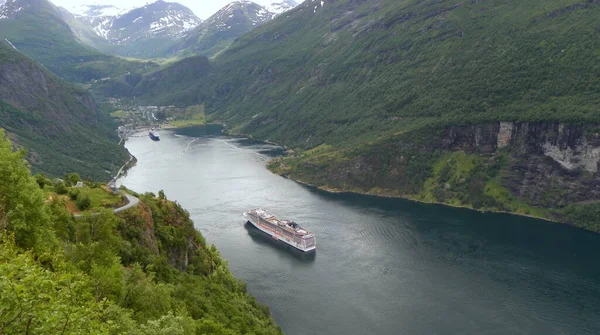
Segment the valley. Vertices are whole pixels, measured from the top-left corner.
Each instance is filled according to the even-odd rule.
[[[374,3],[330,1],[329,5],[307,1],[294,7],[292,2],[272,12],[254,2],[233,2],[203,21],[185,7],[161,1],[131,11],[89,6],[72,16],[80,22],[88,22],[90,30],[114,47],[123,44],[93,22],[104,22],[126,36],[170,36],[171,42],[150,42],[146,44],[169,46],[171,59],[128,59],[97,53],[70,20],[63,21],[63,33],[49,54],[20,41],[33,39],[25,30],[9,29],[5,37],[13,46],[66,79],[78,78],[112,112],[122,110],[110,102],[113,98],[130,105],[169,106],[182,110],[203,105],[202,116],[173,119],[167,128],[213,123],[227,124],[227,132],[278,143],[290,148],[295,154],[269,164],[273,172],[325,189],[384,195],[491,211],[505,211],[563,222],[596,231],[600,226],[583,213],[595,213],[600,196],[595,192],[577,193],[575,189],[593,189],[598,175],[596,166],[596,129],[600,121],[597,99],[592,98],[597,88],[594,46],[577,42],[580,35],[593,34],[595,5],[569,5],[558,1],[544,8],[541,4],[504,6],[498,2],[449,4],[446,0],[436,4],[381,1]],[[15,11],[10,0],[3,7],[3,25],[18,28],[43,10],[59,22],[66,14],[48,2],[43,9]],[[95,55],[76,66],[48,56],[73,50]],[[508,27],[493,32],[477,29],[482,23],[499,23],[503,13],[521,13],[508,20],[518,31]],[[557,32],[574,19],[583,34]],[[131,46],[148,57],[160,56],[134,45],[119,47],[122,51]],[[153,127],[131,119],[127,128]],[[173,22],[173,30],[164,30],[157,22]],[[139,29],[129,33],[116,22]],[[567,162],[587,157],[586,165]],[[502,134],[500,128],[508,124],[511,130]],[[528,40],[545,41],[534,47]],[[66,36],[65,26],[73,32],[71,38]],[[554,194],[542,199],[539,194]]]
[[[596,166],[598,112],[596,44],[583,36],[594,35],[600,8],[594,4],[571,5],[559,2],[504,6],[502,2],[475,3],[425,2],[331,2],[325,5],[303,2],[284,19],[276,19],[246,34],[214,60],[188,59],[175,63],[142,79],[133,89],[137,98],[160,104],[206,104],[207,120],[226,123],[230,132],[285,145],[297,154],[270,164],[274,172],[324,189],[403,197],[417,200],[492,211],[507,211],[568,223],[594,231],[600,230],[595,216],[600,198],[595,191],[579,193],[576,189],[593,190],[599,177]],[[588,165],[564,163],[585,156]],[[479,28],[497,24],[497,31]],[[466,162],[456,162],[450,157],[466,158]]]
[[[197,334],[306,334],[307,328],[323,334],[406,333],[598,333],[599,274],[592,265],[600,231],[600,9],[598,1],[560,0],[523,2],[452,0],[274,0],[206,2],[130,1],[0,0],[0,171],[0,304],[16,314],[0,313],[0,331],[27,332],[29,317],[37,333],[55,333],[59,323],[39,321],[59,309],[90,317],[64,320],[66,333]],[[261,206],[273,208],[317,232],[319,256],[295,257],[243,226],[239,213]],[[19,311],[20,300],[8,290],[28,275],[36,285],[23,289],[35,303],[29,315]],[[46,284],[55,287],[52,307],[37,300]],[[67,294],[67,282],[79,287],[78,300]],[[114,213],[132,196],[137,205]],[[111,186],[118,178],[125,199]],[[279,284],[275,290],[265,277]]]

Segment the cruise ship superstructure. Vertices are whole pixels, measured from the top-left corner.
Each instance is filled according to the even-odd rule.
[[[287,220],[281,220],[266,210],[258,208],[243,213],[243,216],[254,226],[258,229],[269,235],[273,238],[281,241],[295,248],[304,252],[307,252],[316,250],[316,238],[311,232],[303,228],[295,222]]]

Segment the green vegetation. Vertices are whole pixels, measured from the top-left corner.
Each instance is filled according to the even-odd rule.
[[[593,74],[598,72],[598,19],[600,8],[597,4],[574,5],[580,1],[563,0],[520,3],[497,0],[484,2],[462,1],[388,1],[376,7],[359,2],[338,1],[313,12],[310,2],[299,6],[304,10],[295,10],[264,25],[239,38],[232,46],[213,61],[208,72],[188,80],[184,77],[169,91],[163,83],[181,67],[193,68],[189,59],[164,70],[161,82],[146,77],[136,89],[136,96],[164,105],[173,104],[183,106],[205,102],[209,119],[223,121],[232,127],[240,125],[243,132],[260,139],[268,139],[293,148],[309,149],[324,143],[338,147],[351,147],[422,127],[498,121],[554,121],[579,122],[600,121],[598,100],[594,98],[600,84]]]
[[[208,121],[220,121],[235,132],[283,144],[293,150],[294,155],[271,163],[270,168],[274,171],[325,189],[389,195],[487,210],[507,211],[559,220],[586,227],[596,227],[585,222],[580,206],[563,213],[569,204],[600,200],[586,173],[575,171],[569,176],[559,172],[538,151],[518,145],[503,152],[493,149],[482,153],[472,145],[466,150],[445,141],[454,127],[497,125],[499,121],[579,125],[600,123],[600,80],[594,75],[600,71],[600,20],[600,4],[575,0],[509,2],[498,0],[484,1],[401,1],[383,0],[376,6],[364,1],[337,1],[315,9],[311,2],[242,36],[208,65],[186,60],[159,71],[161,80],[157,81],[151,76],[144,77],[134,89],[137,98],[159,104],[192,105],[204,102]],[[171,83],[178,70],[202,68],[203,72],[192,80],[180,80],[170,92],[163,83]],[[556,137],[550,131],[540,131],[539,144]],[[591,191],[586,195],[571,185],[577,185]],[[535,171],[534,167],[543,167],[546,171]]]
[[[37,1],[35,5],[27,6],[16,14],[16,18],[0,20],[0,39],[3,45],[5,38],[17,47],[21,52],[47,67],[52,72],[63,78],[80,82],[86,82],[111,77],[116,78],[129,73],[143,72],[151,68],[158,68],[157,64],[145,61],[132,61],[103,54],[92,48],[84,45],[77,40],[68,24],[63,19],[63,15],[57,7],[47,1]]]
[[[90,188],[92,187],[83,187],[81,188],[72,188],[69,194],[73,194],[75,198],[71,197],[76,203],[78,208],[82,211],[88,210],[94,211],[105,208],[115,208],[126,203],[121,196],[117,195],[102,187]]]
[[[167,200],[162,191],[159,198],[151,194],[139,195],[142,204],[117,216],[107,209],[99,215],[75,219],[64,207],[64,203],[59,199],[48,200],[38,181],[45,181],[43,176],[30,177],[23,151],[13,152],[10,142],[0,138],[0,328],[2,333],[59,334],[282,334],[272,321],[267,310],[246,293],[245,285],[233,277],[214,246],[208,245],[200,233],[196,231],[188,213],[176,203]]]
[[[176,120],[169,121],[168,125],[177,128],[182,128],[186,127],[204,125],[206,124],[205,109],[203,105],[194,105],[186,108],[181,114],[177,115],[168,115]]]
[[[591,231],[600,232],[600,223],[598,219],[600,216],[600,203],[590,203],[586,204],[574,204],[570,205],[558,213],[564,222],[570,223]]]
[[[179,107],[186,107],[203,103],[196,95],[203,94],[202,90],[192,83],[205,80],[211,69],[211,65],[207,57],[197,56],[184,59],[169,66],[146,75],[135,85],[127,90],[121,89],[113,96],[124,97],[129,92],[129,96],[145,95],[145,101],[153,104],[165,106],[175,104],[171,102],[176,102]]]
[[[542,218],[552,219],[551,213],[542,209],[533,207],[520,200],[502,185],[501,171],[508,166],[509,155],[504,152],[490,158],[463,152],[453,152],[442,156],[433,166],[433,175],[425,181],[424,190],[412,198],[419,201],[428,202],[444,203],[449,205],[494,211],[506,211],[526,215],[530,215]]]
[[[116,118],[125,118],[127,116],[127,112],[126,112],[123,110],[118,110],[111,113],[110,112],[111,117]]]
[[[15,144],[27,148],[29,161],[32,165],[35,172],[43,172],[51,176],[61,176],[70,171],[76,171],[86,178],[91,177],[98,180],[107,180],[128,158],[127,152],[117,144],[118,139],[110,123],[109,117],[99,110],[88,93],[58,78],[16,51],[0,42],[0,127],[5,129]]]

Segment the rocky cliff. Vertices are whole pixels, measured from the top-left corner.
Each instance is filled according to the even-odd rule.
[[[491,123],[433,128],[402,134],[362,148],[339,151],[317,150],[273,162],[270,168],[281,174],[325,189],[404,197],[421,201],[432,202],[496,211],[507,211],[582,225],[567,214],[575,209],[595,205],[600,199],[600,128],[596,125],[573,124],[557,122],[495,122]],[[600,224],[592,227],[584,227],[593,230],[598,230]]]

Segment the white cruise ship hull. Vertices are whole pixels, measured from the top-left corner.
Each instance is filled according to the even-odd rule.
[[[290,238],[274,230],[270,227],[264,224],[254,221],[258,221],[254,219],[247,212],[243,214],[244,218],[249,222],[256,228],[272,237],[274,240],[278,240],[299,250],[304,252],[308,252],[316,250],[316,244],[310,247],[306,247],[294,241]]]

